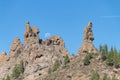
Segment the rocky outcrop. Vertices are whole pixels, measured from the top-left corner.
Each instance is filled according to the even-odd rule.
[[[50,37],[50,38],[46,40],[46,45],[58,45],[64,47],[65,47],[64,42],[61,38],[62,37],[57,36],[54,36]]]
[[[9,56],[12,57],[16,57],[22,52],[23,48],[23,46],[19,38],[15,38],[13,41],[13,42],[11,46]]]
[[[33,41],[34,41],[38,43],[40,42],[39,35],[38,36],[39,32],[39,29],[36,27],[32,27],[31,29],[30,24],[28,21],[26,24],[26,30],[24,35],[24,39],[25,43],[29,43]]]
[[[84,33],[84,38],[83,42],[84,42],[82,46],[79,48],[79,53],[78,51],[79,54],[86,53],[90,52],[97,53],[98,51],[94,46],[92,42],[93,42],[94,38],[94,36],[92,30],[92,22],[89,22],[87,26],[86,28],[85,26]]]
[[[4,62],[5,61],[7,56],[6,52],[2,52],[0,55],[0,64]]]
[[[68,53],[69,54],[65,48],[65,45],[63,40],[58,36],[55,36],[51,37],[45,41],[44,40],[43,44],[34,43],[37,41],[33,42],[35,41],[33,39],[32,43],[26,43],[24,46],[24,50],[22,54],[20,55],[25,55],[20,57],[23,58],[23,59],[25,63],[25,69],[26,67],[24,74],[29,75],[27,76],[26,76],[24,80],[30,80],[30,79],[34,80],[39,77],[41,78],[46,75],[48,74],[48,69],[52,67],[53,67],[55,61],[58,60],[59,60],[61,65],[65,64],[64,63],[64,55],[65,57]]]
[[[92,25],[91,21],[85,28],[84,33],[84,42],[83,46],[80,47],[79,52],[80,56],[78,55],[71,57],[65,47],[65,44],[61,37],[57,36],[53,36],[48,39],[44,41],[40,40],[39,36],[39,29],[35,27],[30,27],[30,25],[28,21],[26,24],[26,30],[24,36],[24,44],[22,45],[19,38],[15,38],[12,44],[10,50],[10,52],[7,56],[5,52],[4,51],[1,55],[0,53],[0,80],[2,80],[8,75],[11,77],[13,73],[13,69],[21,62],[19,61],[23,61],[23,65],[24,71],[17,80],[90,80],[93,73],[93,71],[97,71],[100,75],[101,80],[104,76],[104,74],[108,74],[108,76],[110,76],[114,75],[120,80],[120,69],[115,68],[115,69],[112,68],[107,66],[101,59],[101,54],[93,54],[91,59],[89,60],[90,64],[88,65],[84,65],[83,59],[85,59],[85,56],[82,56],[82,54],[90,52],[96,53],[97,51],[92,42],[93,42],[94,38],[92,30]],[[54,69],[52,69],[58,65],[60,65],[58,69],[55,72]],[[60,63],[55,65],[55,62],[57,61]],[[70,60],[69,62],[68,57],[70,58],[73,60]],[[65,57],[67,54],[68,56],[67,58]],[[47,73],[50,71],[50,74]],[[15,79],[10,79],[13,80]],[[66,63],[67,61],[67,65]]]
[[[26,28],[24,36],[24,44],[21,43],[19,38],[15,38],[12,44],[10,49],[10,53],[8,54],[7,58],[4,63],[5,64],[0,64],[0,74],[3,73],[5,74],[0,75],[0,79],[1,79],[7,75],[11,75],[13,70],[14,66],[20,63],[21,59],[24,63],[24,76],[22,80],[34,80],[39,77],[40,78],[48,74],[48,69],[52,67],[53,67],[54,64],[56,60],[60,60],[59,61],[62,67],[63,64],[64,66],[64,56],[69,55],[68,51],[66,50],[64,42],[61,37],[57,36],[53,36],[48,39],[44,41],[40,40],[39,35],[39,29],[35,27],[30,27],[30,25],[28,21],[26,24]]]

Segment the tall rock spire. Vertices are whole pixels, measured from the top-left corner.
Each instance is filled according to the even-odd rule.
[[[26,24],[26,32],[29,33],[31,31],[30,24],[28,21]]]
[[[87,26],[85,27],[84,32],[84,38],[83,43],[84,41],[83,45],[79,48],[79,54],[86,53],[90,52],[97,53],[98,51],[94,46],[92,42],[93,42],[94,38],[94,36],[92,30],[92,22],[89,22]]]
[[[26,30],[24,35],[24,39],[25,43],[32,42],[34,41],[39,42],[39,34],[38,36],[39,32],[39,29],[36,27],[32,27],[32,29],[29,22],[27,22],[26,25]]]

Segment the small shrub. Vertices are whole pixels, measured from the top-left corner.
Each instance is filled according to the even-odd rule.
[[[67,54],[64,58],[64,66],[66,66],[69,62],[70,64],[70,60]]]
[[[24,65],[23,61],[20,61],[19,68],[20,73],[22,74],[24,71]]]
[[[103,80],[111,80],[110,77],[108,77],[106,73],[105,75],[104,73]]]
[[[119,80],[114,76],[116,75],[114,75],[111,80]]]
[[[84,60],[84,65],[89,65],[90,64],[89,57],[87,55]]]
[[[93,56],[93,53],[89,53],[85,56],[84,61],[84,65],[89,65],[90,64],[90,60]]]
[[[4,80],[11,80],[9,75],[6,76],[8,77],[1,79]]]
[[[10,76],[8,74],[5,80],[10,80]]]
[[[53,67],[53,71],[55,71],[59,68],[60,64],[59,60],[56,60]]]
[[[48,70],[48,74],[51,74],[52,73],[52,69],[50,67]]]
[[[92,76],[91,80],[100,80],[100,76],[99,75],[95,70],[92,75]]]
[[[24,70],[23,61],[20,61],[20,64],[14,67],[12,76],[16,79],[17,78],[22,74],[23,74]]]

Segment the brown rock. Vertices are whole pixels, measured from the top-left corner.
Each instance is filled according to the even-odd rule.
[[[10,54],[8,55],[13,56],[16,54],[22,53],[21,52],[23,49],[22,43],[21,43],[19,38],[15,38],[11,46],[10,50]]]
[[[0,63],[2,63],[6,60],[6,56],[7,56],[6,52],[2,52],[0,55]]]
[[[27,22],[26,25],[26,31],[27,33],[31,32],[31,30],[29,22]]]
[[[32,27],[32,29],[33,33],[38,34],[39,34],[39,29],[36,27]]]
[[[97,53],[98,51],[94,46],[92,42],[94,39],[93,33],[92,30],[92,22],[89,22],[87,26],[86,28],[85,26],[84,33],[84,43],[79,49],[79,54],[83,53],[94,52],[92,53]]]
[[[63,47],[65,47],[64,41],[60,38],[62,37],[56,36],[51,36],[50,38],[46,40],[46,44],[48,45],[52,45],[50,44],[55,45],[59,45]]]
[[[38,35],[39,33],[39,29],[35,27],[32,27],[31,29],[30,24],[28,21],[26,24],[26,30],[24,36],[25,43],[29,43],[34,41],[39,42],[40,40]]]

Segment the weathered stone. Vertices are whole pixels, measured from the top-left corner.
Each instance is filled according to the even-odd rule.
[[[79,54],[86,53],[90,52],[97,53],[98,51],[94,46],[92,42],[93,42],[94,38],[92,30],[92,22],[89,22],[87,26],[86,28],[85,26],[84,33],[84,43],[79,49]]]
[[[26,30],[24,36],[25,45],[27,43],[35,42],[39,43],[40,41],[38,33],[39,35],[39,29],[35,27],[32,27],[31,29],[30,24],[28,21],[26,24]]]
[[[0,55],[0,64],[4,62],[5,61],[7,56],[6,52],[2,52]]]
[[[21,43],[19,38],[15,38],[11,46],[9,56],[14,56],[15,57],[16,56],[17,58],[17,54],[18,55],[22,52],[23,48],[22,43]]]
[[[50,38],[46,40],[46,44],[48,45],[52,45],[50,44],[54,45],[58,45],[64,47],[65,47],[64,41],[60,38],[62,37],[57,36],[54,36],[50,37]]]
[[[32,31],[36,34],[39,34],[39,29],[36,27],[32,27]]]
[[[26,24],[26,28],[24,36],[24,46],[22,46],[22,43],[21,43],[19,38],[15,38],[11,46],[9,55],[8,55],[6,60],[4,64],[0,66],[3,68],[0,68],[0,73],[1,73],[5,72],[4,73],[3,75],[0,75],[0,79],[1,79],[7,75],[11,75],[12,73],[12,71],[15,65],[19,64],[22,59],[24,63],[24,73],[22,74],[25,74],[25,78],[21,80],[27,80],[32,78],[30,77],[34,78],[31,80],[35,80],[38,76],[39,77],[43,78],[42,77],[48,74],[48,69],[52,67],[53,67],[54,64],[56,60],[59,60],[61,65],[64,65],[64,56],[68,55],[69,54],[65,47],[64,41],[63,41],[61,37],[57,36],[50,37],[50,38],[45,41],[44,40],[45,44],[40,44],[39,33],[39,29],[35,27],[30,27],[30,25],[28,21]],[[10,70],[9,71],[9,72],[6,71]]]

